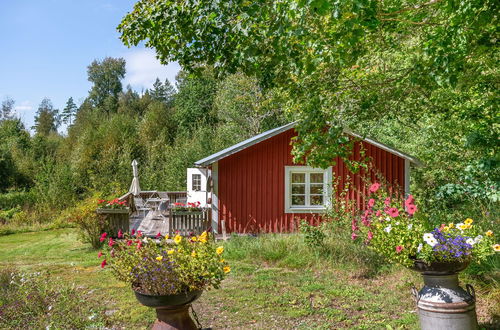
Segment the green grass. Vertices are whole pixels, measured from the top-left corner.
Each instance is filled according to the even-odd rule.
[[[216,328],[317,329],[346,328],[355,329],[383,329],[391,327],[395,329],[418,329],[417,317],[410,293],[411,285],[421,286],[421,280],[417,274],[403,268],[387,266],[364,249],[349,242],[331,237],[322,251],[313,251],[304,244],[299,234],[285,235],[264,235],[258,238],[248,237],[234,237],[225,244],[225,258],[231,263],[232,271],[219,290],[207,291],[193,306],[203,326]],[[28,272],[46,271],[53,280],[75,285],[91,291],[93,296],[108,312],[110,325],[130,329],[148,328],[154,320],[154,312],[140,305],[126,285],[115,280],[109,270],[100,268],[96,252],[78,241],[75,229],[60,229],[48,231],[14,234],[0,237],[0,268],[9,265]],[[480,322],[488,322],[499,312],[496,302],[500,294],[497,282],[467,277],[461,280],[474,284],[480,297],[477,304]]]

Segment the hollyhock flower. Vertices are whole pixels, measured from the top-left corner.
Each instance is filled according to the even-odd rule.
[[[376,216],[379,217],[382,215],[382,211],[380,210],[379,209],[376,213]]]
[[[394,218],[395,217],[399,216],[399,212],[397,208],[389,208],[387,212],[390,216]]]
[[[367,236],[369,241],[370,240],[373,238],[373,233],[370,231],[369,230]]]
[[[134,228],[133,230],[132,228],[131,235],[135,235],[136,232]]]
[[[157,239],[162,237],[162,234],[159,232],[158,232],[155,238]]]
[[[380,187],[380,184],[378,183],[374,183],[370,186],[369,190],[371,193],[375,193]]]
[[[405,201],[405,206],[407,206],[407,207],[411,205],[414,205],[414,199],[412,195],[408,195],[408,197]]]
[[[365,210],[364,215],[365,217],[369,217],[371,214],[372,213],[371,210]]]
[[[362,221],[363,225],[367,227],[370,226],[370,222],[368,218],[364,217],[363,216]]]
[[[351,236],[352,241],[353,240],[357,240],[355,239],[359,236],[357,234],[353,232]]]
[[[123,238],[123,233],[121,229],[118,231],[117,237],[120,239]]]
[[[384,200],[384,204],[387,206],[389,206],[391,201],[390,197],[388,197]]]
[[[98,253],[98,258],[100,258],[103,254],[101,251]]]
[[[359,228],[357,225],[353,224],[352,223],[352,228],[351,226],[352,231],[356,231],[360,229]]]
[[[396,253],[401,253],[401,251],[405,248],[403,246],[399,245],[397,246],[396,247]]]
[[[140,240],[137,244],[137,249],[141,249],[143,245],[143,242],[141,241]]]
[[[104,259],[101,264],[101,268],[104,268],[107,264],[106,259]]]
[[[130,246],[132,243],[132,241],[130,240],[127,241],[127,246]]]
[[[113,248],[110,252],[110,256],[113,257],[115,257],[115,251]]]
[[[107,235],[107,233],[103,233],[100,237],[100,242],[102,242],[106,239]]]
[[[412,205],[408,205],[407,204],[406,209],[409,215],[413,215],[417,210],[417,206],[413,204]]]
[[[142,237],[143,233],[139,230],[137,230],[137,237]]]
[[[108,246],[112,247],[115,243],[115,241],[111,238],[110,237],[108,244]]]
[[[374,206],[375,202],[375,199],[371,198],[370,200],[369,198],[368,205],[370,208]]]

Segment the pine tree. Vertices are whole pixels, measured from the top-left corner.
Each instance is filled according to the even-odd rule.
[[[73,119],[76,115],[78,109],[75,103],[74,102],[72,97],[70,97],[67,102],[65,107],[62,113],[62,122],[70,126],[72,125],[73,121]]]
[[[56,132],[60,124],[60,120],[59,111],[53,107],[51,100],[45,97],[40,104],[38,108],[37,112],[35,116],[35,125],[31,128],[36,130],[36,134],[47,136],[52,132]]]
[[[7,97],[2,103],[1,105],[0,120],[8,120],[13,118],[13,114],[14,106],[15,101],[11,98]]]

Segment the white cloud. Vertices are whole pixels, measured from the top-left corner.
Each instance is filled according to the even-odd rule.
[[[150,49],[137,49],[125,54],[124,57],[126,61],[126,67],[127,73],[125,79],[125,85],[129,84],[136,90],[151,88],[157,77],[162,81],[168,80],[173,84],[174,84],[176,76],[180,69],[179,63],[173,62],[167,65],[163,65],[156,59],[154,50]]]
[[[30,101],[22,101],[19,105],[15,105],[14,108],[14,110],[18,113],[22,111],[30,111],[34,109],[33,106]]]

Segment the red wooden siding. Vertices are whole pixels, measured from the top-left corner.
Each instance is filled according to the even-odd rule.
[[[285,188],[284,175],[285,166],[295,166],[292,160],[290,140],[296,133],[291,129],[220,160],[218,165],[219,219],[226,221],[226,231],[231,232],[285,232],[295,230],[296,219],[306,219],[311,222],[316,217],[312,214],[284,213],[284,192]],[[376,170],[386,178],[389,183],[399,185],[404,192],[404,159],[363,141],[354,147],[353,159],[360,159],[360,153],[361,145],[365,152],[365,156],[372,159],[372,163]],[[347,176],[351,176],[351,181],[355,188],[350,190],[349,198],[356,201],[359,207],[363,203],[359,189],[365,190],[362,178],[366,171],[355,174],[351,173],[342,160],[338,159],[333,167],[333,178],[339,177],[339,190],[345,186]],[[372,181],[376,176],[371,173]]]

